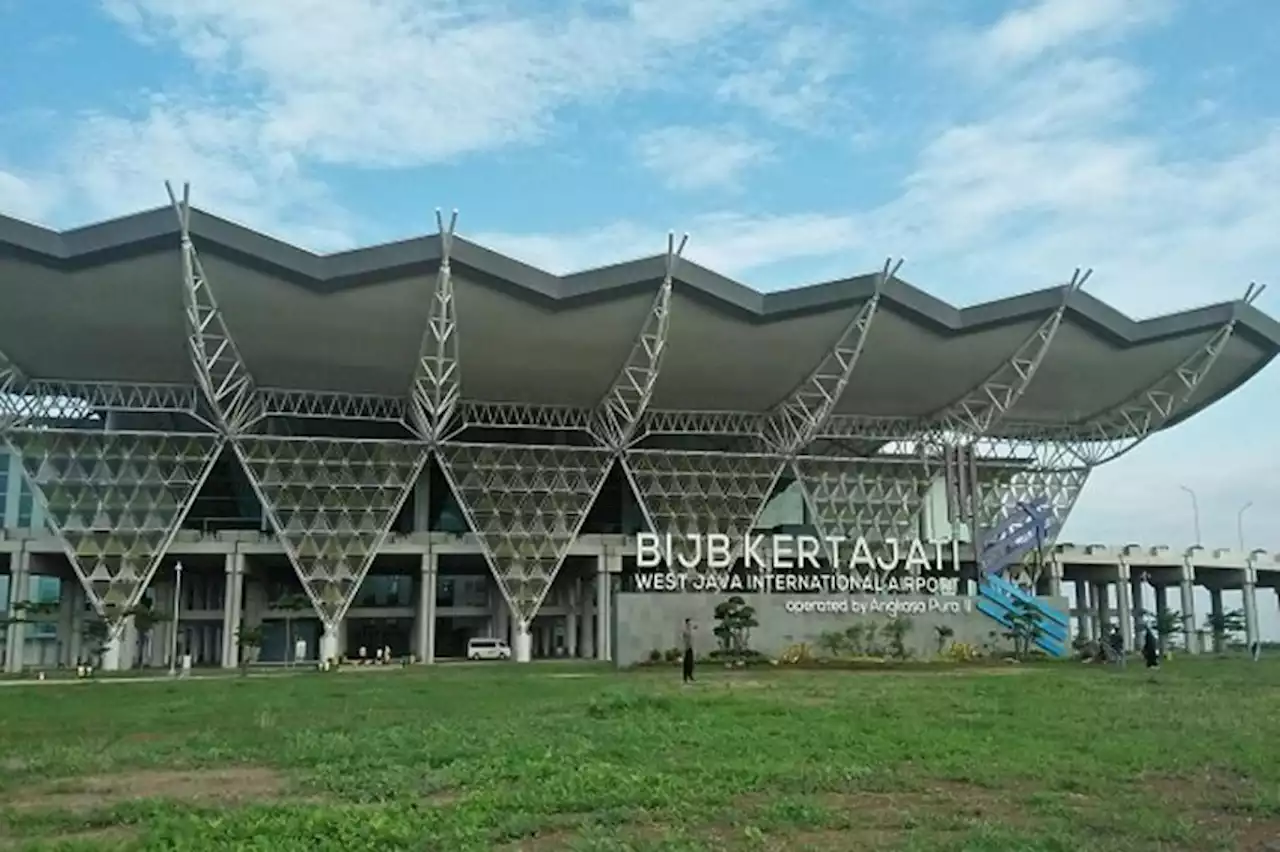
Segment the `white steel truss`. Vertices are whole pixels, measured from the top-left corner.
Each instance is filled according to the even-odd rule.
[[[1145,389],[1124,402],[1088,419],[1086,424],[1088,440],[1076,447],[1076,455],[1086,464],[1093,466],[1118,458],[1131,450],[1170,421],[1190,402],[1203,380],[1210,372],[1234,334],[1239,316],[1233,311],[1231,318],[1175,368]],[[1250,305],[1265,291],[1265,286],[1250,284],[1240,303]]]
[[[0,434],[15,424],[20,417],[15,407],[16,401],[12,396],[13,391],[27,380],[22,372],[4,353],[0,351]]]
[[[461,509],[479,541],[494,578],[514,615],[526,629],[537,613],[604,482],[617,454],[611,449],[587,447],[446,443],[438,451],[443,473],[452,488]]]
[[[188,346],[198,385],[205,394],[223,429],[230,434],[238,434],[256,414],[254,410],[258,404],[254,381],[225,323],[209,284],[190,234],[190,186],[184,183],[181,201],[177,198],[171,185],[166,182],[166,189],[179,222],[181,238],[184,304],[187,324]]]
[[[625,448],[635,434],[641,417],[649,404],[659,372],[668,334],[674,275],[689,236],[683,235],[677,247],[674,233],[669,233],[663,279],[640,332],[615,380],[597,409],[600,435],[606,444],[618,450]]]
[[[977,437],[988,434],[994,425],[1014,407],[1029,387],[1047,354],[1060,327],[1072,295],[1081,289],[1093,273],[1076,269],[1068,284],[1063,287],[1060,304],[1017,349],[1015,353],[972,390],[930,419],[936,428],[952,433],[966,434]]]
[[[335,628],[343,618],[428,459],[428,446],[411,441],[249,436],[231,442],[301,584],[326,628]]]
[[[120,622],[139,601],[176,534],[225,442],[221,435],[41,430],[12,430],[6,437],[9,445],[22,462],[23,470],[94,609],[117,630]]]
[[[434,443],[442,439],[459,399],[458,329],[454,301],[454,290],[451,272],[451,251],[459,213],[455,209],[446,228],[441,210],[436,210],[436,216],[441,248],[441,256],[431,299],[427,325],[424,331],[410,389],[408,425],[424,440]]]
[[[258,415],[246,423],[246,429],[267,417],[287,417],[311,419],[334,419],[391,422],[405,422],[408,404],[405,398],[372,394],[354,394],[342,392],[262,388],[257,391],[261,403]]]
[[[593,432],[593,413],[589,408],[560,405],[546,405],[463,401],[458,404],[455,420],[459,425],[449,434],[455,436],[468,428],[520,429],[580,431]]]
[[[624,468],[651,530],[660,536],[671,536],[673,545],[687,556],[691,553],[680,544],[688,536],[701,538],[714,533],[727,535],[733,546],[741,548],[746,536],[756,525],[776,487],[784,466],[783,458],[772,454],[747,454],[652,450],[629,450],[624,455]]]
[[[821,434],[851,378],[865,344],[870,327],[878,309],[885,286],[896,277],[903,263],[888,259],[877,278],[874,291],[842,333],[829,352],[806,380],[775,408],[769,421],[766,439],[780,454],[792,456]]]
[[[930,472],[919,460],[899,459],[880,459],[824,458],[800,456],[791,465],[819,534],[829,546],[828,557],[836,562],[830,544],[842,539],[852,542],[859,538],[881,542],[893,539],[904,541],[919,538],[919,515],[932,480]],[[838,571],[847,566],[832,564]]]

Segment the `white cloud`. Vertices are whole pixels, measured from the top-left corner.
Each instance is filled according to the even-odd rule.
[[[1137,28],[1163,19],[1171,12],[1172,0],[1040,0],[1005,15],[985,30],[960,34],[948,44],[945,53],[951,60],[979,71],[1006,72],[1059,52],[1079,53],[1111,44],[1118,38]]]
[[[667,127],[643,134],[636,143],[637,154],[643,166],[654,173],[671,188],[684,191],[731,187],[736,185],[744,171],[770,161],[774,147],[734,130],[685,127]]]
[[[837,83],[848,70],[847,63],[852,52],[849,39],[816,27],[796,25],[790,28],[761,56],[750,55],[742,60],[739,68],[719,82],[716,93],[720,100],[752,109],[778,124],[797,128],[816,129],[829,126],[837,116],[847,118],[852,111],[851,90],[837,90]]]
[[[36,222],[41,221],[56,206],[60,191],[57,186],[48,181],[27,177],[23,177],[0,169],[0,208],[8,214],[24,220]]]
[[[859,224],[850,216],[807,214],[772,217],[752,217],[726,213],[696,217],[687,224],[691,237],[683,257],[723,274],[742,278],[764,287],[750,275],[768,266],[832,257],[859,239]],[[476,233],[470,238],[556,274],[569,273],[614,263],[629,257],[651,256],[665,251],[665,234],[657,229],[633,223],[622,223],[574,234],[553,233],[535,234]],[[789,275],[785,283],[799,283]]]

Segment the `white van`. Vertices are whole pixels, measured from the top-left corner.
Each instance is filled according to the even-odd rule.
[[[468,660],[509,660],[511,656],[511,649],[505,641],[492,638],[473,638],[468,641],[466,654]]]

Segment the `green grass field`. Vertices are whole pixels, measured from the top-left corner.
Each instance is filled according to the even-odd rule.
[[[751,850],[1100,850],[1266,850],[1280,848],[1280,661],[1177,660],[1153,677],[1137,665],[1123,670],[1073,664],[913,672],[705,671],[698,685],[681,689],[676,670],[621,674],[585,667],[460,666],[165,683],[110,683],[0,687],[0,848],[137,849],[335,850]]]

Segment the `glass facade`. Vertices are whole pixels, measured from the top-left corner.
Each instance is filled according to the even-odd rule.
[[[6,451],[0,451],[0,527],[11,529],[30,529],[42,524],[43,520],[39,507],[30,486],[21,470],[19,460]]]

